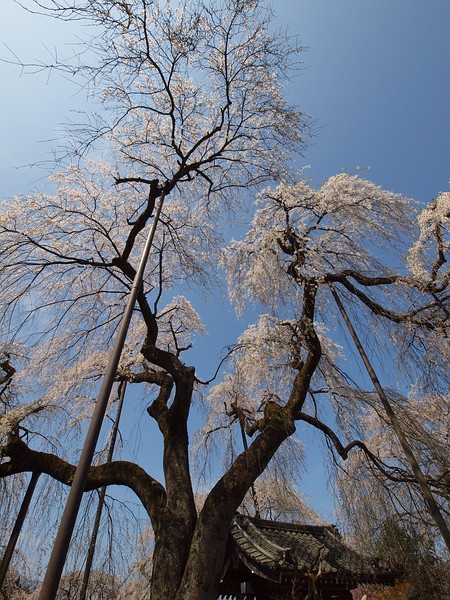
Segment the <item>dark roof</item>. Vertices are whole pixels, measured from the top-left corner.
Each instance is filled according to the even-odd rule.
[[[230,534],[240,559],[251,571],[267,579],[274,581],[280,581],[280,571],[287,577],[292,576],[294,572],[315,573],[321,570],[321,579],[351,580],[360,583],[372,581],[391,583],[398,574],[390,571],[376,560],[360,555],[344,544],[337,528],[333,525],[321,526],[278,522],[237,515],[232,524]]]

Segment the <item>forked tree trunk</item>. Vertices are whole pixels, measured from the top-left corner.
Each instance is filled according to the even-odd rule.
[[[302,408],[314,373],[321,355],[320,343],[312,327],[316,287],[313,281],[305,297],[302,323],[308,345],[308,354],[304,362],[300,362],[288,402],[283,406],[269,401],[264,408],[264,416],[258,422],[258,431],[249,447],[239,455],[209,493],[195,523],[191,515],[190,525],[185,522],[189,517],[188,511],[193,500],[187,453],[188,443],[186,420],[177,422],[174,418],[177,413],[172,411],[170,428],[161,421],[161,428],[165,433],[165,450],[164,459],[167,493],[167,504],[162,510],[155,528],[155,549],[152,579],[151,600],[217,600],[231,522],[250,487],[262,473],[284,440],[295,432],[295,417]],[[179,402],[180,407],[188,404]],[[177,391],[181,395],[179,383]],[[189,394],[193,391],[190,385]]]
[[[293,433],[293,428],[277,422],[276,426],[270,426],[255,439],[249,448],[238,457],[228,471],[218,482],[208,496],[198,518],[181,583],[176,595],[169,600],[217,600],[231,522],[251,485],[263,471],[283,441]],[[152,600],[166,600],[165,597],[152,596]]]
[[[221,573],[223,566],[229,530],[234,511],[229,506],[217,506],[207,518],[200,516],[193,538],[190,540],[182,534],[184,528],[183,515],[164,515],[156,533],[156,540],[153,559],[151,595],[151,600],[217,600]]]

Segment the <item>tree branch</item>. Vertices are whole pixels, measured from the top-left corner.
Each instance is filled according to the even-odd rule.
[[[157,523],[159,512],[165,504],[166,498],[164,487],[137,464],[126,461],[115,461],[101,465],[90,467],[85,491],[89,491],[110,485],[124,485],[134,491],[141,501],[153,523]],[[19,437],[15,437],[2,448],[2,455],[9,457],[11,461],[0,463],[0,478],[23,472],[35,472],[44,473],[66,485],[71,485],[75,472],[75,466],[53,454],[31,450]]]
[[[335,274],[328,274],[324,277],[324,281],[330,283],[336,282],[342,284],[349,292],[360,300],[375,314],[383,317],[395,323],[402,323],[409,322],[428,330],[435,330],[437,324],[429,319],[419,319],[414,317],[423,309],[429,309],[440,305],[439,300],[413,311],[401,313],[389,310],[370,298],[366,294],[351,283],[347,278],[347,274],[363,285],[368,286],[384,285],[406,280],[399,276],[374,278],[376,277],[366,277],[354,271],[348,271]]]

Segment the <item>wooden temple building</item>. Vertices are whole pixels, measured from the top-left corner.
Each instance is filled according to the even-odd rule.
[[[398,574],[388,570],[379,561],[363,557],[344,544],[336,527],[332,525],[323,526],[296,524],[270,521],[237,514],[231,527],[220,590],[220,599],[248,600],[352,600],[351,590],[365,583],[393,585]]]

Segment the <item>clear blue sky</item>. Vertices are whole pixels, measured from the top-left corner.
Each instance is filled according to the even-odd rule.
[[[308,49],[303,53],[304,70],[292,81],[288,91],[289,97],[316,120],[317,133],[299,166],[309,165],[319,181],[339,171],[351,171],[358,167],[370,168],[365,176],[383,186],[425,202],[448,188],[450,171],[450,1],[444,0],[280,0],[273,2],[280,25],[285,23]],[[72,117],[68,111],[86,108],[84,94],[57,75],[20,76],[20,69],[0,62],[2,89],[0,100],[0,197],[29,192],[35,184],[39,188],[42,171],[14,168],[48,158],[51,146],[41,141],[57,137],[60,124]],[[52,51],[74,36],[73,28],[24,13],[12,0],[3,0],[0,12],[0,58],[11,58],[6,44],[25,61],[38,58],[49,59],[45,47]],[[320,457],[310,463],[309,487],[317,507],[329,512],[329,503],[319,486],[322,481]],[[206,312],[213,339],[223,332],[213,313]],[[233,342],[231,338],[219,342],[218,346]]]
[[[445,0],[378,0],[374,2],[369,0],[285,0],[276,3],[281,20],[289,20],[290,25],[309,49],[304,55],[306,71],[295,83],[292,93],[298,103],[318,121],[319,131],[314,145],[304,158],[321,177],[359,166],[371,168],[370,177],[378,184],[425,201],[448,188],[450,172],[450,4]]]
[[[379,184],[424,201],[448,188],[450,172],[450,4],[447,0],[277,0],[274,4],[280,23],[286,23],[308,49],[303,55],[305,70],[292,83],[289,93],[298,105],[317,120],[317,134],[302,163],[309,164],[320,179],[342,170],[351,170],[358,166],[371,168],[370,177]],[[40,174],[14,170],[17,166],[41,160],[50,147],[39,142],[56,137],[58,126],[66,120],[71,109],[84,108],[84,96],[54,73],[48,82],[46,75],[20,77],[19,69],[0,62],[2,89],[0,101],[0,197],[27,191]],[[25,60],[48,57],[45,47],[52,51],[71,38],[70,27],[27,14],[11,0],[3,0],[0,10],[0,57],[9,58],[5,43]]]

